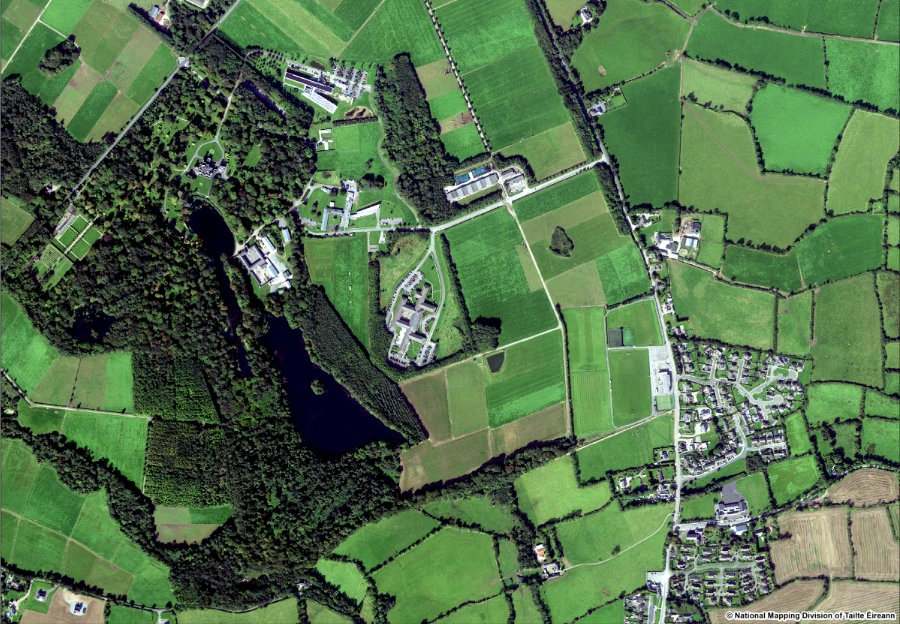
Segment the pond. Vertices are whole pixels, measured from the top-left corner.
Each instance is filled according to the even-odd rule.
[[[226,335],[229,341],[236,346],[238,353],[238,372],[240,376],[250,376],[252,372],[247,361],[245,348],[233,331],[241,321],[242,313],[236,297],[232,289],[221,259],[221,255],[232,256],[235,250],[234,237],[222,216],[212,206],[201,205],[195,208],[188,219],[188,227],[201,241],[214,266],[221,294],[226,305],[230,328]]]
[[[262,340],[266,347],[272,352],[280,367],[284,378],[295,426],[301,434],[305,443],[323,455],[332,457],[341,455],[375,440],[399,443],[404,440],[403,436],[385,425],[364,408],[336,381],[311,361],[300,330],[292,329],[284,317],[268,317],[269,330]],[[316,394],[310,385],[317,379],[324,383],[324,393]]]
[[[117,319],[104,313],[100,305],[90,304],[77,309],[73,325],[69,332],[78,341],[84,343],[99,344],[103,343],[105,336]]]
[[[502,352],[495,353],[487,357],[486,359],[489,369],[491,373],[496,373],[500,371],[503,365],[505,358],[505,352],[501,351]]]

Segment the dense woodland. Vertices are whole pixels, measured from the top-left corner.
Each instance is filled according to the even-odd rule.
[[[47,51],[44,56],[38,63],[38,69],[49,76],[57,75],[69,67],[77,60],[80,55],[81,50],[74,42],[74,35],[72,35]]]
[[[426,222],[438,222],[453,217],[455,209],[444,196],[443,188],[453,183],[453,170],[459,165],[458,160],[447,153],[440,138],[438,125],[433,118],[422,87],[408,54],[402,54],[395,57],[387,70],[379,69],[375,79],[375,100],[384,125],[384,148],[391,160],[398,165],[401,173],[397,182],[400,193],[414,205]]]

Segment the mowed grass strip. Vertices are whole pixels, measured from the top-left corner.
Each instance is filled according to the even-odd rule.
[[[590,92],[623,82],[649,72],[667,61],[675,50],[680,50],[686,38],[691,23],[663,5],[643,3],[639,0],[609,0],[597,25],[585,34],[580,45],[572,56],[572,65],[577,69],[586,91]]]
[[[612,397],[613,425],[620,427],[650,416],[652,412],[652,392],[650,382],[649,352],[645,349],[617,349],[608,351]]]
[[[447,611],[466,602],[479,601],[496,594],[502,589],[494,556],[492,538],[486,534],[452,528],[445,528],[416,547],[404,553],[373,574],[378,591],[396,596],[397,602],[388,615],[388,621],[397,623],[430,620]],[[434,561],[441,561],[441,566],[435,566]]]
[[[897,137],[900,127],[897,119],[856,108],[843,134],[830,176],[826,208],[836,214],[868,211],[870,200],[882,197],[885,181],[885,171],[887,164],[897,149]]]
[[[334,553],[359,561],[369,571],[417,541],[439,526],[438,522],[416,510],[406,510],[372,524],[365,525],[352,534],[335,549]]]
[[[628,102],[626,106],[610,111],[599,118],[608,150],[617,158],[622,185],[628,201],[632,206],[647,204],[658,207],[678,198],[678,169],[681,126],[681,110],[679,98],[680,72],[677,68],[666,68],[621,87]]]
[[[526,473],[516,479],[515,484],[520,508],[537,527],[553,519],[558,519],[580,510],[583,514],[602,508],[611,498],[610,486],[606,481],[597,484],[584,487],[579,486],[572,457],[567,455]]]
[[[755,95],[750,119],[759,141],[766,170],[824,175],[838,138],[853,110],[850,106],[842,102],[803,91],[769,83]]]
[[[651,463],[654,458],[654,449],[672,447],[674,436],[673,416],[669,414],[653,419],[648,422],[585,447],[576,453],[579,475],[582,482],[593,481],[603,479],[607,473],[636,467]]]
[[[775,298],[772,294],[732,286],[719,282],[709,272],[678,262],[674,262],[669,264],[675,310],[680,318],[690,318],[698,336],[713,338],[732,344],[741,344],[760,349],[772,349],[774,341]]]
[[[814,343],[810,351],[815,363],[812,374],[813,381],[848,381],[879,388],[883,387],[882,364],[882,339],[881,322],[873,274],[865,274],[825,285],[815,295],[814,320]]]
[[[692,58],[714,62],[718,59],[747,69],[766,73],[784,79],[791,84],[797,84],[826,89],[824,53],[821,37],[799,37],[792,34],[775,32],[736,26],[728,22],[726,18],[709,11],[700,17],[690,39],[686,52]]]
[[[456,437],[468,434],[488,426],[488,414],[485,391],[483,364],[467,361],[451,367],[446,370],[447,386],[446,394],[449,407],[450,428],[452,436]]]
[[[573,419],[575,435],[581,438],[613,430],[609,377],[606,355],[605,309],[601,307],[568,308],[562,312],[566,326]]]
[[[804,177],[779,174],[761,174],[758,168],[755,149],[749,126],[742,118],[734,114],[711,111],[689,103],[684,106],[683,136],[681,146],[681,173],[679,199],[683,205],[692,206],[701,211],[719,210],[728,214],[728,238],[733,241],[764,243],[786,250],[809,226],[824,216],[823,201],[826,186],[822,181]],[[714,185],[709,180],[718,180]]]
[[[565,400],[566,396],[561,332],[554,331],[510,347],[505,351],[502,368],[496,373],[486,373],[485,382],[489,424],[493,427],[501,426]],[[451,420],[456,417],[451,411]]]

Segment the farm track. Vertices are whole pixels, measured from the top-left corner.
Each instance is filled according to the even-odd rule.
[[[365,28],[368,23],[372,18],[384,4],[386,0],[382,0],[374,9],[369,16],[351,37],[346,43],[336,56],[339,58],[344,53],[354,40],[361,31]]]
[[[707,8],[733,26],[755,30],[763,30],[783,34],[796,36],[839,40],[861,42],[884,45],[888,45],[900,47],[900,42],[895,42],[873,39],[809,32],[803,32],[784,28],[746,24],[732,21],[712,7]]]

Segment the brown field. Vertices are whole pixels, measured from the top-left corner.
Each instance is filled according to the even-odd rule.
[[[535,441],[545,441],[565,436],[567,432],[567,423],[565,403],[559,403],[500,427],[491,431],[493,452],[494,456],[502,454],[508,454],[521,447]]]
[[[415,408],[422,422],[429,434],[429,438],[434,441],[447,440],[451,437],[445,368],[435,373],[416,378],[401,385],[402,391]]]
[[[850,474],[828,490],[825,495],[826,500],[837,503],[847,503],[852,502],[857,507],[864,507],[878,503],[896,501],[900,492],[897,474],[877,469],[863,469]]]
[[[489,429],[485,428],[469,435],[434,445],[431,440],[427,440],[401,453],[401,461],[403,468],[400,483],[401,490],[412,490],[417,489],[428,483],[447,480],[461,476],[479,467],[491,458]]]
[[[470,111],[466,110],[440,122],[440,134],[445,134],[457,129],[461,128],[472,123],[474,119]]]
[[[855,556],[855,576],[859,579],[882,581],[900,581],[900,546],[894,539],[886,508],[880,507],[863,510],[853,510],[851,514],[851,532],[853,548]]]
[[[445,73],[449,68],[449,61],[445,58],[440,59],[417,68],[416,71],[421,82],[425,90],[427,99],[431,99],[451,92],[459,88],[455,75],[451,72]]]
[[[198,543],[210,536],[221,525],[217,524],[161,524],[156,526],[158,534],[157,541],[163,543],[179,543],[183,542],[192,543]]]
[[[851,551],[847,527],[848,511],[847,507],[832,507],[811,512],[797,512],[785,514],[779,517],[779,525],[781,533],[790,533],[792,538],[773,542],[771,546],[772,561],[775,569],[775,578],[777,585],[798,577],[809,577],[824,574],[834,577],[849,577],[851,573]]]
[[[596,262],[586,262],[547,280],[547,287],[554,302],[564,308],[606,305],[605,295],[597,267]]]
[[[796,581],[747,606],[740,607],[740,611],[751,612],[764,612],[769,610],[786,611],[801,611],[809,608],[819,598],[824,588],[824,582],[820,580],[810,580],[808,581]],[[710,611],[710,615],[712,624],[725,624],[731,621],[726,619],[726,612],[734,609],[718,609]],[[757,621],[772,622],[775,620],[754,620]]]
[[[104,624],[104,602],[98,599],[87,596],[74,594],[68,590],[64,590],[67,598],[70,600],[84,602],[88,605],[87,614],[80,616],[76,616],[70,613],[69,606],[63,598],[63,591],[56,591],[51,600],[48,614],[42,614],[27,610],[22,615],[21,624]]]
[[[897,613],[900,602],[900,586],[893,584],[873,583],[849,581],[836,581],[831,584],[829,593],[815,610],[822,612],[869,610],[880,612],[892,612]]]

